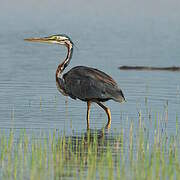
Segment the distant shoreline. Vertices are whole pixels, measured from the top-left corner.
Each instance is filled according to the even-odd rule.
[[[151,71],[180,71],[180,67],[175,66],[165,67],[159,67],[145,66],[120,66],[119,69],[124,70],[133,70],[144,71],[142,70]]]

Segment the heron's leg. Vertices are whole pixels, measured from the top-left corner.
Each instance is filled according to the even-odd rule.
[[[97,104],[104,109],[108,117],[108,122],[106,126],[107,129],[109,129],[111,125],[111,113],[109,108],[108,108],[98,101],[96,101]]]
[[[87,129],[89,129],[89,119],[90,111],[91,101],[88,101],[87,104]]]

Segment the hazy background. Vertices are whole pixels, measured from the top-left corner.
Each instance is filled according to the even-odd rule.
[[[150,60],[152,65],[176,65],[180,64],[180,61],[177,61],[180,55],[180,39],[179,35],[180,29],[180,1],[176,0],[154,0],[148,1],[138,0],[108,1],[104,0],[96,1],[86,1],[80,0],[72,1],[60,0],[44,1],[40,0],[36,1],[25,1],[21,0],[11,1],[1,1],[0,12],[1,35],[6,36],[2,33],[12,33],[15,31],[20,34],[26,32],[26,36],[30,36],[35,34],[40,35],[48,34],[65,33],[71,36],[80,50],[89,49],[85,56],[92,56],[93,59],[96,56],[100,56],[98,65],[105,61],[102,56],[108,54],[109,48],[113,48],[114,53],[119,58],[115,59],[106,56],[106,61],[116,62],[117,65],[124,64],[149,64]],[[92,65],[95,62],[85,62]]]

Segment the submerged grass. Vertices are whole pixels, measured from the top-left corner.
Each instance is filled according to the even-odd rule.
[[[134,128],[133,121],[130,125],[128,132],[126,132],[122,129],[120,133],[115,135],[109,135],[107,130],[100,130],[94,131],[90,130],[86,133],[82,135],[65,136],[57,131],[47,134],[41,132],[37,139],[37,135],[27,135],[24,129],[18,136],[11,130],[8,135],[4,131],[0,133],[0,179],[28,179],[32,180],[43,179],[123,179],[180,179],[180,158],[179,154],[180,150],[180,135],[177,122],[176,127],[176,132],[174,136],[168,136],[166,132],[161,133],[159,126],[159,119],[156,120],[154,131],[150,133],[144,123],[140,114],[139,119],[139,126]]]

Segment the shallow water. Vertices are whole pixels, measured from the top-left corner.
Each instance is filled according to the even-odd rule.
[[[179,34],[180,24],[179,1],[165,2],[160,2],[152,1],[146,4],[138,0],[131,2],[115,1],[111,3],[107,1],[92,2],[76,1],[69,5],[64,1],[42,1],[35,1],[25,2],[20,0],[17,2],[2,2],[0,9],[0,63],[0,129],[7,129],[13,128],[18,129],[24,128],[29,130],[50,129],[58,129],[69,134],[74,130],[80,133],[86,131],[86,103],[63,97],[57,90],[55,82],[55,71],[58,64],[65,57],[66,51],[65,47],[24,42],[22,39],[37,36],[46,36],[52,34],[65,33],[69,35],[77,46],[74,50],[72,61],[67,69],[77,65],[83,65],[95,67],[111,75],[117,82],[124,92],[127,102],[122,105],[112,101],[107,102],[106,105],[111,108],[112,118],[111,132],[118,132],[118,129],[127,129],[132,120],[136,126],[138,119],[138,112],[141,112],[144,120],[150,124],[148,128],[153,128],[155,113],[159,113],[163,122],[166,122],[167,132],[171,134],[175,132],[176,124],[176,117],[180,117],[180,73],[177,72],[121,71],[117,68],[121,65],[134,65],[169,66],[180,66],[180,41]],[[103,110],[96,105],[92,106],[90,118],[90,125],[92,129],[100,129],[106,124],[107,118]],[[152,122],[149,121],[149,112],[152,112]]]

